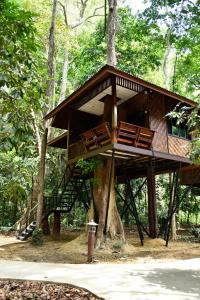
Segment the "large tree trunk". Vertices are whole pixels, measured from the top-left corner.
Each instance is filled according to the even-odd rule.
[[[104,241],[104,237],[108,236],[112,239],[117,238],[125,241],[123,225],[116,205],[115,180],[115,169],[114,158],[111,159],[106,159],[102,161],[102,165],[98,167],[95,173],[95,178],[96,176],[98,184],[94,187],[93,191],[95,208],[95,213],[97,216],[98,227],[97,236],[96,247],[99,247]],[[108,0],[109,6],[108,27],[107,50],[107,62],[109,65],[116,66],[115,40],[116,27],[117,9],[117,0]],[[112,115],[112,141],[115,142],[115,135],[117,120],[116,92],[116,84],[114,81],[112,84],[112,96],[109,101],[105,101],[104,106],[104,114],[103,121],[110,121]]]
[[[111,159],[105,159],[95,172],[95,176],[97,179],[97,183],[93,189],[95,209],[95,212],[97,216],[98,226],[96,246],[98,248],[104,241],[105,234],[112,239],[118,238],[124,241],[124,232],[122,223],[118,211],[116,204],[115,191],[115,185],[114,166],[112,163]],[[112,174],[109,173],[112,172]]]

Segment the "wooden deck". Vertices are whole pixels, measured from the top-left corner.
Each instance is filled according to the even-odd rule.
[[[114,151],[114,156],[116,160],[117,172],[116,171],[117,176],[123,180],[124,172],[125,172],[131,176],[143,176],[145,173],[150,160],[152,159],[155,166],[155,171],[157,174],[164,173],[167,171],[172,171],[178,168],[180,164],[183,166],[187,165],[191,162],[188,158],[162,152],[152,150],[152,144],[154,133],[152,130],[123,122],[119,122],[117,130],[117,143],[112,143],[110,131],[108,123],[104,123],[82,134],[81,139],[78,143],[69,146],[69,163],[72,164],[82,158],[87,159],[96,156],[111,158]]]

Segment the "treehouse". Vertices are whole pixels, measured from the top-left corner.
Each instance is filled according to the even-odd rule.
[[[157,216],[155,178],[156,174],[174,172],[173,182],[175,186],[183,166],[185,171],[182,175],[183,184],[186,184],[192,169],[186,169],[190,164],[189,153],[191,137],[184,123],[177,127],[176,121],[167,117],[167,114],[173,110],[177,104],[190,107],[195,107],[195,102],[155,85],[121,71],[113,67],[106,65],[83,85],[55,108],[45,116],[45,120],[51,119],[51,126],[65,131],[60,135],[47,142],[48,146],[66,149],[68,164],[68,170],[64,176],[61,185],[63,190],[49,198],[45,198],[44,218],[48,216],[51,212],[55,212],[55,222],[59,223],[59,212],[69,212],[74,203],[71,199],[76,199],[80,194],[83,182],[76,170],[76,163],[81,159],[99,158],[103,161],[109,161],[110,163],[102,176],[107,178],[101,182],[101,190],[107,185],[106,193],[107,193],[105,213],[105,221],[103,225],[105,232],[109,226],[108,216],[116,207],[108,204],[115,185],[123,183],[129,187],[129,200],[120,195],[124,202],[128,205],[135,218],[142,243],[143,238],[141,221],[136,208],[134,196],[131,190],[130,180],[137,178],[145,178],[148,191],[148,206],[149,236],[153,238],[157,236]],[[89,201],[83,204],[87,210],[90,205]],[[78,177],[75,185],[71,182]],[[71,185],[74,188],[66,189]],[[91,198],[95,197],[91,192]],[[168,225],[171,221],[169,216]],[[188,184],[192,185],[191,180]]]
[[[180,173],[183,167],[182,180],[183,184],[192,184],[192,180],[189,175],[193,172],[190,164],[189,153],[191,137],[185,125],[177,125],[175,120],[168,118],[167,114],[173,110],[177,104],[190,107],[196,107],[195,102],[155,85],[121,71],[113,67],[106,65],[83,85],[53,110],[46,115],[45,119],[51,119],[51,126],[56,128],[63,129],[64,133],[48,142],[48,146],[66,149],[68,157],[68,164],[72,169],[79,159],[88,159],[96,157],[111,161],[108,179],[108,203],[111,185],[111,181],[115,178],[115,184],[124,183],[135,178],[146,178],[148,190],[148,205],[149,233],[150,237],[156,237],[157,233],[155,178],[156,174],[173,172]],[[138,225],[141,225],[136,211],[133,209]],[[199,178],[195,178],[195,184],[200,182]]]

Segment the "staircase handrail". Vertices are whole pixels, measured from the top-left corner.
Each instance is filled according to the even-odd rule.
[[[22,230],[23,225],[26,225],[23,227],[27,227],[32,216],[33,214],[33,217],[35,213],[36,215],[37,211],[38,203],[31,209],[29,210],[31,211],[27,211],[27,212],[21,220],[20,219],[19,226],[19,232],[23,231]],[[34,214],[33,213],[34,211]]]

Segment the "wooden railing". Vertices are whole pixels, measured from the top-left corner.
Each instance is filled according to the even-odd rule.
[[[103,146],[111,143],[111,132],[108,121],[81,134],[81,140],[76,143],[69,145],[69,159],[74,158],[83,154],[94,150]],[[149,149],[151,148],[154,135],[154,131],[147,128],[124,122],[120,121],[117,128],[117,143],[119,143],[135,147]]]

